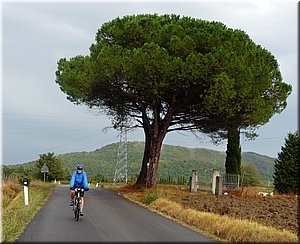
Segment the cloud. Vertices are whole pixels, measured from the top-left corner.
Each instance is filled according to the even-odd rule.
[[[69,22],[66,22],[61,18],[55,14],[53,15],[44,11],[39,11],[39,8],[36,9],[36,3],[14,4],[10,3],[3,6],[5,20],[10,21],[14,21],[20,23],[33,31],[36,31],[36,33],[31,32],[29,35],[39,36],[40,33],[46,34],[50,37],[54,38],[60,37],[70,39],[84,40],[85,41],[90,40],[89,38],[91,34],[85,30]],[[45,7],[43,2],[39,7]]]

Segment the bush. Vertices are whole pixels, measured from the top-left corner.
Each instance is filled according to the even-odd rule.
[[[253,186],[259,186],[261,183],[261,177],[259,172],[257,168],[254,164],[250,163],[243,163],[241,166],[241,176],[242,174],[241,185],[244,186],[248,186],[246,187]]]
[[[159,196],[155,194],[147,194],[149,195],[145,195],[142,202],[144,203],[142,204],[148,205],[150,204],[159,198]]]

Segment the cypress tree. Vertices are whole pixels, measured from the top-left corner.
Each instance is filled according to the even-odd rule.
[[[225,162],[226,174],[240,174],[241,172],[241,156],[240,137],[240,132],[238,127],[232,127],[228,128],[228,141],[226,153],[226,160]]]
[[[278,157],[275,161],[275,171],[273,175],[274,181],[274,186],[277,192],[286,194],[291,193],[299,194],[299,165],[300,159],[299,155],[300,151],[300,142],[299,135],[297,132],[293,134],[289,132],[288,136],[285,140],[285,144],[281,147],[281,151],[278,155]]]

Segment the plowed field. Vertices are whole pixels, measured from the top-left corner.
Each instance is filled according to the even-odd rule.
[[[167,198],[171,200],[179,203],[185,208],[191,208],[200,211],[210,212],[222,215],[226,215],[238,219],[244,219],[251,220],[255,222],[281,230],[285,229],[297,234],[299,230],[298,221],[299,216],[298,213],[298,200],[296,196],[269,196],[265,197],[261,196],[252,197],[248,196],[244,196],[226,195],[216,196],[206,193],[196,192],[198,193],[190,193],[187,195],[172,195],[168,194]]]

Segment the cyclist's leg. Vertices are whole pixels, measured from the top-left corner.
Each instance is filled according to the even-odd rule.
[[[86,192],[82,191],[81,194],[81,206],[80,211],[83,212],[84,202],[84,193]]]
[[[81,207],[80,211],[83,212],[84,202],[84,197],[81,197]]]
[[[70,200],[74,202],[75,192],[74,190],[70,190]]]

